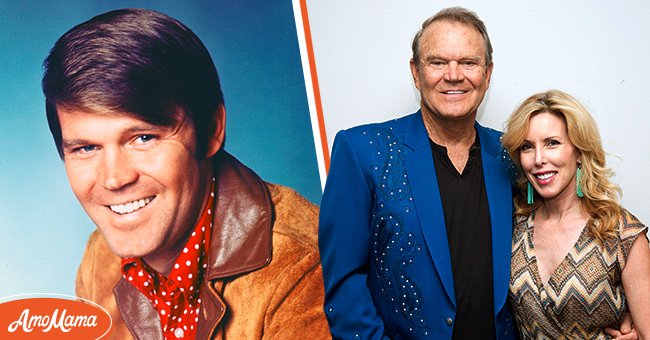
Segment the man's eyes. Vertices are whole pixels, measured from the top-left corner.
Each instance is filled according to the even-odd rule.
[[[75,153],[83,153],[81,154],[89,153],[96,150],[97,147],[94,145],[85,145],[73,149],[72,151]]]
[[[477,62],[472,60],[467,60],[469,61],[461,61],[460,63],[461,67],[468,69],[472,69],[478,66],[478,64]]]
[[[462,60],[457,62],[460,67],[467,70],[471,70],[479,66],[479,62],[475,60],[471,59],[473,60]],[[451,61],[439,60],[431,60],[433,61],[429,61],[428,65],[435,69],[440,70],[441,70],[448,66],[453,60]]]
[[[145,134],[143,135],[138,136],[135,138],[135,142],[141,144],[145,144],[150,142],[158,137],[159,136],[157,136],[153,134]]]
[[[428,65],[437,70],[439,70],[443,69],[447,66],[448,62],[441,60],[431,60],[433,61],[429,61]]]
[[[100,148],[96,145],[89,144],[71,148],[69,152],[79,155],[87,155],[99,149]],[[133,145],[145,145],[150,143],[154,140],[158,138],[158,136],[154,134],[142,134],[144,135],[139,135],[133,139]]]

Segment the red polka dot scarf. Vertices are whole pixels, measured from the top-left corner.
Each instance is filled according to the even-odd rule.
[[[123,277],[147,297],[158,311],[165,339],[194,339],[197,325],[200,306],[199,290],[207,264],[207,256],[206,251],[209,247],[210,233],[212,225],[212,210],[214,199],[214,178],[213,181],[212,190],[205,209],[190,236],[184,248],[177,259],[168,277],[163,276],[155,271],[140,258],[122,258],[122,269]]]

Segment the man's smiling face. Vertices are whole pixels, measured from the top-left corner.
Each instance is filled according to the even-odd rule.
[[[58,113],[62,134],[65,167],[72,190],[84,209],[105,237],[113,252],[121,257],[144,257],[150,265],[175,259],[199,216],[208,192],[210,183],[208,161],[195,158],[196,136],[193,124],[181,116],[173,126],[157,126],[122,112],[97,113],[59,107]]]
[[[486,65],[486,54],[485,43],[482,36],[474,27],[465,24],[446,21],[441,21],[433,23],[425,29],[420,39],[419,60],[411,60],[411,71],[417,88],[421,95],[421,106],[423,113],[431,116],[439,120],[452,120],[475,119],[475,114],[488,89],[493,65]]]

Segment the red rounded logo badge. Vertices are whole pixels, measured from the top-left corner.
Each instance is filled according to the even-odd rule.
[[[106,310],[94,302],[76,297],[56,294],[27,294],[23,295],[17,295],[0,299],[0,339],[100,339],[107,335],[112,325],[112,319]]]

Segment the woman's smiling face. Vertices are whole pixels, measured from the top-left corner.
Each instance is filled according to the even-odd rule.
[[[561,116],[548,112],[542,112],[530,117],[528,133],[519,150],[521,166],[528,180],[539,194],[546,200],[574,196],[577,200],[576,191],[576,173],[580,156],[578,149],[572,144],[568,137],[566,123]]]

